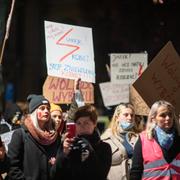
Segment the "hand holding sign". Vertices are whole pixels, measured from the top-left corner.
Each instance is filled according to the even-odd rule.
[[[80,88],[80,86],[81,78],[76,79],[78,80],[74,80],[74,91],[77,90],[81,89]]]

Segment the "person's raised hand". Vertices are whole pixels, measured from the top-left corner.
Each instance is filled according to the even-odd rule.
[[[72,144],[74,140],[73,138],[68,138],[68,133],[69,132],[65,133],[65,138],[63,144],[63,151],[67,156],[71,150],[72,146]]]
[[[81,78],[78,78],[78,79],[74,81],[74,91],[77,90],[81,89],[80,88],[80,86]]]

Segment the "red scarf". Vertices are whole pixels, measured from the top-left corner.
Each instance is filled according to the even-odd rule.
[[[29,116],[25,119],[24,123],[30,133],[34,138],[35,139],[41,144],[44,145],[49,145],[53,143],[56,139],[57,138],[57,134],[55,130],[49,130],[51,129],[47,127],[45,131],[42,130],[35,127],[30,116]]]

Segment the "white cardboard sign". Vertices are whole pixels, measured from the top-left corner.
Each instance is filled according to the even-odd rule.
[[[108,107],[106,106],[111,106],[116,105],[120,103],[125,103],[129,102],[129,85],[127,84],[118,84],[110,82],[104,82],[106,83],[101,83],[99,84],[103,100],[105,106]]]
[[[81,78],[82,81],[91,82],[95,83],[95,72],[94,53],[93,49],[92,30],[91,28],[77,26],[47,21],[45,21],[45,31],[46,51],[46,55],[47,69],[48,75],[58,77],[70,79],[74,79]]]
[[[115,83],[126,84],[130,84],[134,83],[137,78],[141,75],[146,68],[148,63],[148,58],[147,53],[131,53],[127,54],[123,53],[118,53],[116,54],[110,54],[111,75],[111,81]]]

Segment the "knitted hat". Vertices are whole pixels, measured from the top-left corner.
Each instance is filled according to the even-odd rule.
[[[52,103],[51,102],[50,107],[51,105],[50,112],[54,111],[58,111],[62,112],[62,110],[60,106],[56,104]]]
[[[29,102],[29,113],[31,113],[37,108],[41,105],[46,104],[48,104],[50,107],[50,104],[48,100],[42,95],[38,95],[32,94],[27,97],[27,101]]]

